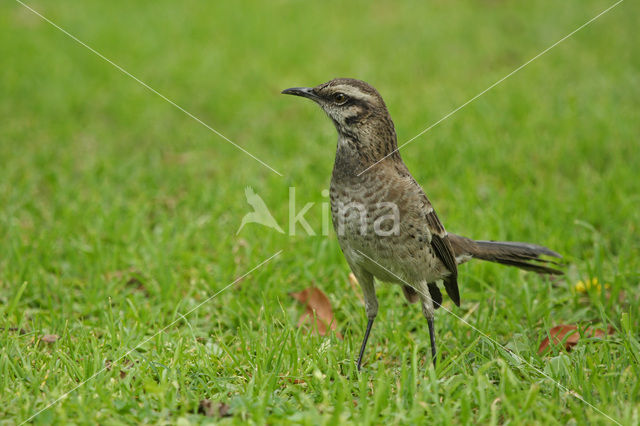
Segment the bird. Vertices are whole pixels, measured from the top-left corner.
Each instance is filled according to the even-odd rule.
[[[435,369],[437,359],[436,336],[434,324],[435,312],[442,304],[443,298],[439,285],[443,285],[450,299],[459,307],[458,265],[473,259],[495,262],[543,274],[563,274],[561,270],[554,268],[560,262],[543,257],[562,258],[560,254],[545,247],[531,243],[475,240],[447,232],[422,188],[409,171],[399,152],[394,124],[383,98],[374,87],[363,81],[350,78],[336,78],[314,87],[296,87],[285,89],[280,93],[306,98],[318,104],[334,124],[338,134],[335,158],[330,185],[330,200],[332,221],[339,245],[349,266],[362,289],[367,323],[356,366],[360,372],[365,350],[378,309],[375,281],[399,284],[408,303],[421,302],[422,312],[428,323],[432,363]]]

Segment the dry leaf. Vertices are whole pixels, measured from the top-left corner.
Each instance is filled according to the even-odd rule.
[[[230,408],[228,404],[222,403],[215,403],[208,399],[204,399],[199,402],[198,411],[199,414],[202,414],[208,417],[228,417],[232,415],[229,412]]]
[[[47,334],[43,336],[42,336],[40,340],[43,342],[48,343],[55,343],[59,338],[59,336],[54,334]]]
[[[576,345],[581,337],[594,337],[599,338],[603,337],[607,334],[613,334],[614,330],[612,327],[609,327],[608,332],[600,329],[593,329],[592,327],[588,327],[583,331],[583,335],[581,336],[577,325],[568,325],[565,324],[557,326],[550,329],[549,334],[541,343],[537,354],[542,354],[549,348],[550,344],[549,335],[553,340],[553,345],[557,345],[563,342],[566,350],[569,351]]]
[[[334,317],[330,301],[322,291],[315,287],[311,287],[298,292],[290,294],[293,298],[304,304],[306,308],[304,313],[300,318],[298,322],[298,328],[308,322],[312,325],[312,329],[316,329],[319,335],[326,336],[328,329],[335,330],[337,326]],[[342,340],[342,335],[336,331],[335,333],[338,338]]]

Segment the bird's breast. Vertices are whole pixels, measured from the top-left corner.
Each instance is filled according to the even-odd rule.
[[[438,262],[430,246],[431,236],[427,225],[424,220],[426,198],[419,187],[415,187],[406,181],[382,178],[371,173],[371,177],[347,182],[333,179],[331,184],[330,197],[333,225],[343,252],[350,264],[363,267],[381,280],[389,282],[400,282],[407,280],[439,279]]]

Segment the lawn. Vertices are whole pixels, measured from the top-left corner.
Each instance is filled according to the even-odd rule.
[[[640,423],[640,272],[640,45],[637,39],[639,3],[626,0],[400,150],[449,231],[476,238],[539,242],[563,254],[565,275],[558,280],[493,264],[473,262],[460,267],[461,308],[446,299],[444,306],[467,323],[441,309],[435,318],[441,358],[436,370],[430,366],[428,330],[418,305],[407,305],[398,286],[378,285],[380,310],[360,375],[353,365],[367,321],[359,293],[348,283],[349,270],[332,231],[324,236],[321,227],[337,137],[332,124],[313,103],[278,94],[285,87],[315,85],[338,76],[360,78],[376,86],[386,100],[402,144],[613,4],[615,0],[404,2],[217,2],[36,0],[27,4],[280,173],[281,177],[15,1],[0,3],[0,380],[0,424],[82,424],[297,423],[610,424]],[[320,288],[330,300],[340,335],[320,336],[297,326],[305,308],[289,294],[313,286]],[[551,328],[563,324],[613,331],[600,339],[583,337],[570,352],[559,346],[539,355],[537,350]],[[252,210],[244,197],[247,186],[262,198],[286,233],[249,223],[237,234],[243,216]],[[289,188],[296,188],[296,211],[314,202],[305,217],[316,235],[308,235],[300,224],[289,236]],[[210,400],[212,418],[199,412],[200,401]],[[594,279],[601,283],[579,291],[575,285]]]

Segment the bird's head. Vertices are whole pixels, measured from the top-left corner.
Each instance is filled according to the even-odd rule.
[[[286,89],[281,93],[304,97],[312,100],[318,104],[332,120],[340,136],[346,138],[363,145],[381,137],[387,139],[391,136],[395,144],[395,133],[392,122],[384,102],[377,90],[364,81],[347,78],[338,78],[314,87],[298,87]]]

